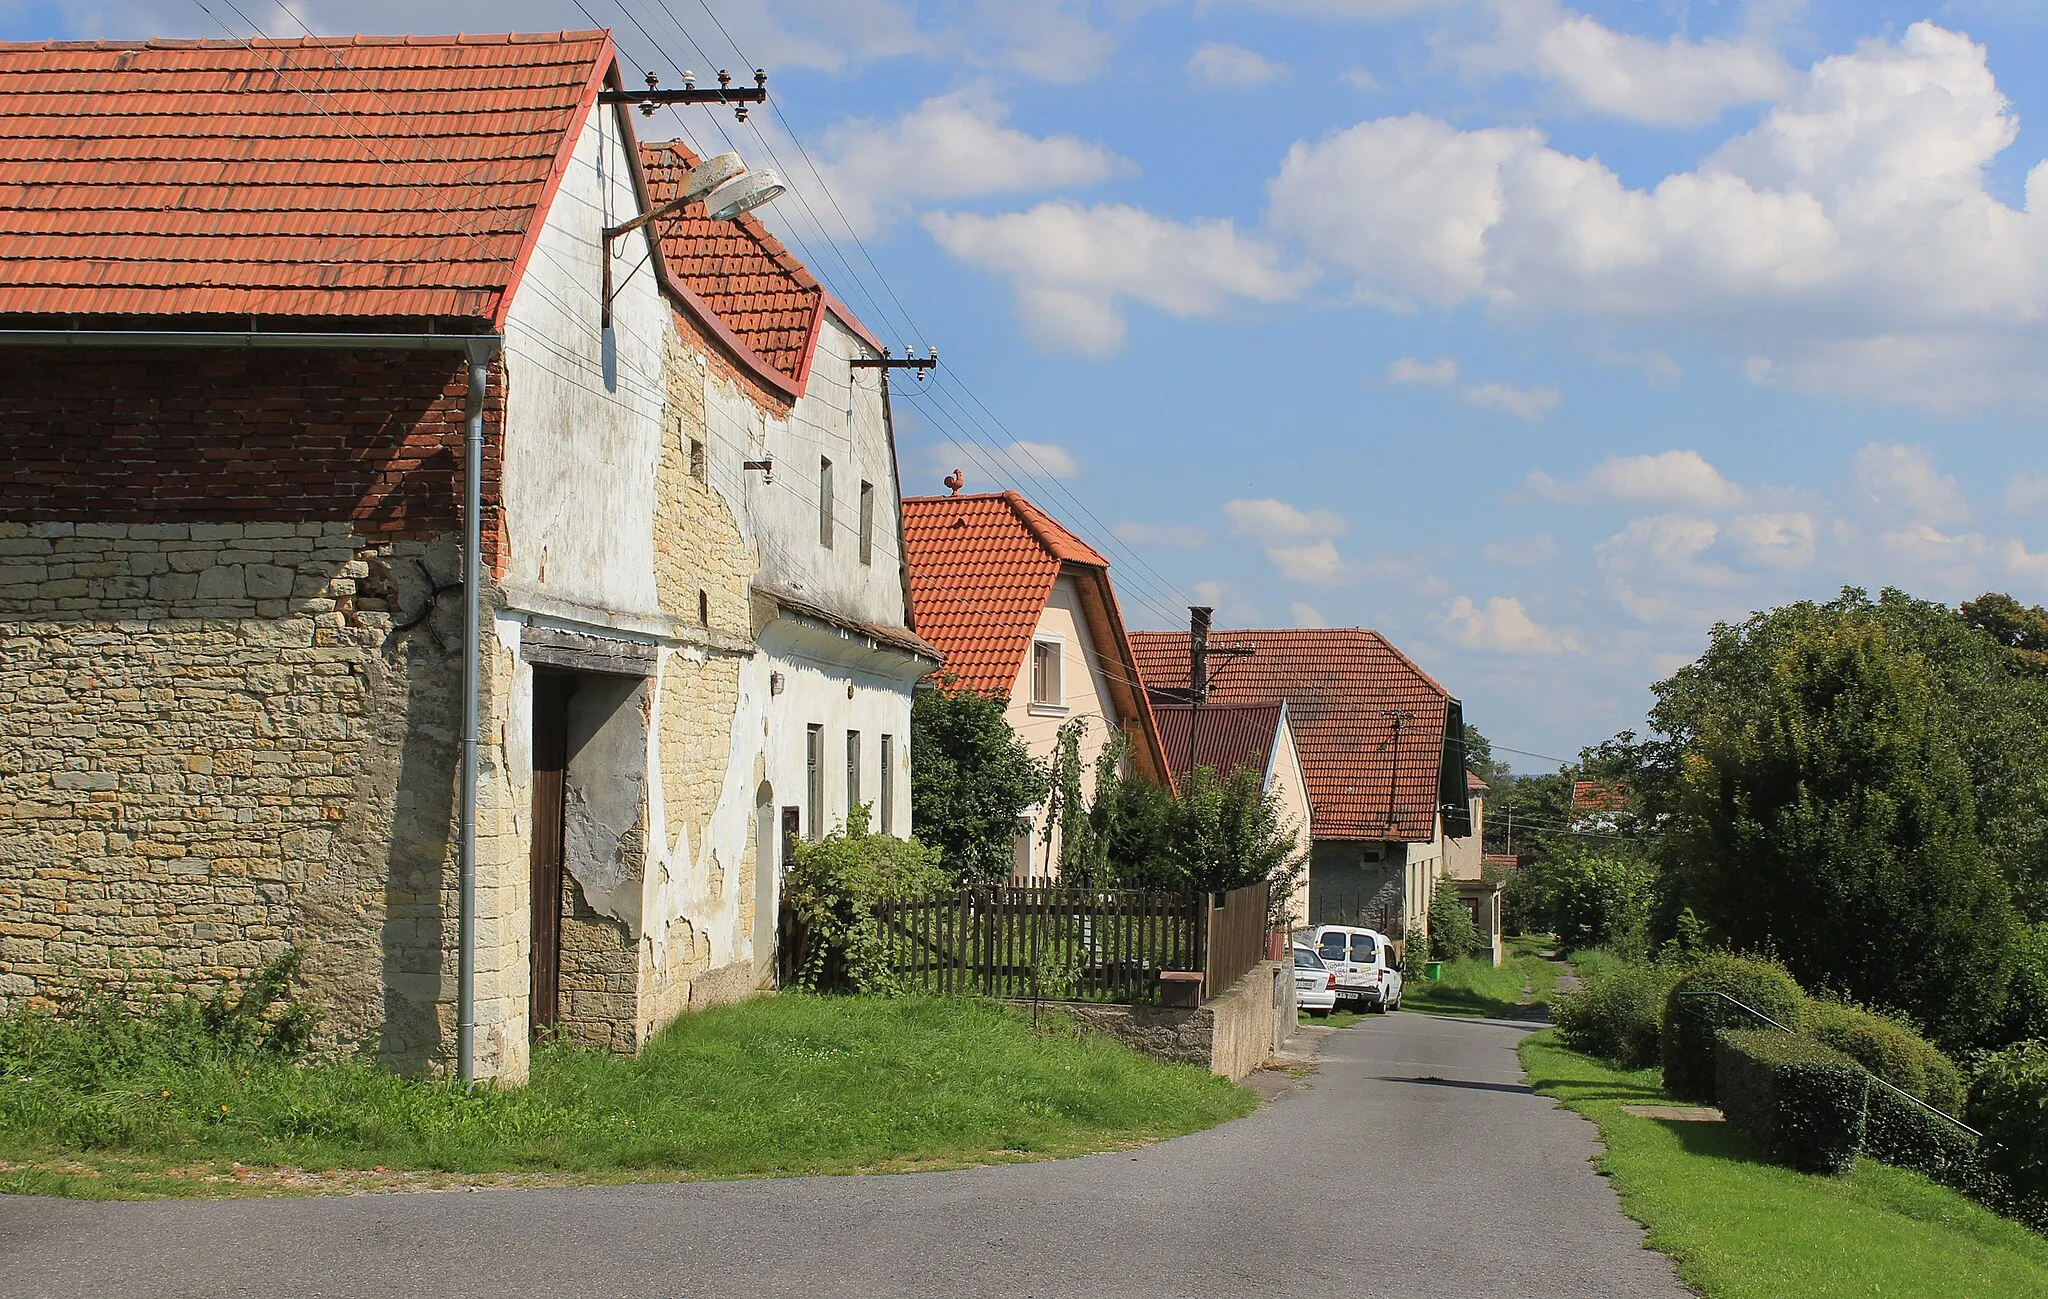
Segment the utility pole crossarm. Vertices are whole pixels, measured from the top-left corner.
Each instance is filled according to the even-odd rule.
[[[659,89],[657,75],[651,72],[646,75],[646,90],[609,89],[599,92],[598,103],[611,105],[637,104],[643,115],[651,117],[660,107],[675,105],[735,105],[738,119],[746,120],[747,105],[766,102],[766,71],[756,68],[754,88],[733,87],[731,73],[722,69],[717,75],[719,85],[715,88],[701,88],[695,85],[693,74],[686,72],[684,76],[685,86],[680,89]]]

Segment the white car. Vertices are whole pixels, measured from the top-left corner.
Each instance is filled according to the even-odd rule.
[[[1374,930],[1353,926],[1322,925],[1311,931],[1315,952],[1335,974],[1338,1001],[1385,1012],[1399,1008],[1402,992],[1402,977],[1393,960],[1392,948],[1385,936]]]
[[[1327,1016],[1336,1005],[1336,976],[1324,963],[1314,949],[1305,945],[1295,944],[1293,948],[1297,1007],[1318,1018]]]

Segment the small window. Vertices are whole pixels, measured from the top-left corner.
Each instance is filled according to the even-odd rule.
[[[1351,958],[1354,962],[1369,964],[1375,960],[1376,943],[1371,936],[1362,934],[1352,934],[1351,939]]]
[[[1346,952],[1345,935],[1341,932],[1332,932],[1321,935],[1318,942],[1318,954],[1324,961],[1344,961]]]
[[[1316,952],[1304,947],[1295,947],[1293,951],[1295,968],[1302,969],[1322,970],[1326,967]]]
[[[894,833],[895,748],[893,735],[883,734],[880,738],[880,756],[878,797],[879,831],[885,833]]]
[[[861,787],[860,770],[862,746],[861,732],[849,730],[846,734],[846,806],[849,825],[856,811],[861,805]]]
[[[701,439],[690,439],[689,444],[689,470],[692,477],[701,483],[706,481],[707,474],[705,456],[705,446]]]
[[[819,533],[821,547],[832,549],[834,542],[834,468],[829,458],[820,458]]]
[[[859,486],[858,528],[859,562],[864,565],[872,565],[873,530],[874,526],[874,486],[864,480]]]
[[[708,592],[700,588],[698,595],[698,602],[699,624],[708,628],[709,622]]]
[[[819,724],[807,725],[806,742],[807,778],[806,794],[808,823],[806,827],[806,837],[814,841],[821,837],[820,827],[823,817],[822,736],[824,727]]]
[[[1037,640],[1033,645],[1032,682],[1032,704],[1046,706],[1057,706],[1063,703],[1061,676],[1061,645],[1055,641]]]

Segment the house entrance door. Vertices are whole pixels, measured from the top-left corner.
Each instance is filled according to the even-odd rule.
[[[536,672],[533,689],[533,733],[532,836],[530,854],[530,975],[529,1028],[534,1037],[557,1024],[559,1009],[564,838],[564,802],[568,740],[568,703],[575,686],[574,678],[565,674]]]

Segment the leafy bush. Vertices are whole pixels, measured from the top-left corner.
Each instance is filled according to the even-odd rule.
[[[1432,959],[1449,961],[1476,954],[1481,950],[1481,939],[1471,914],[1458,893],[1455,885],[1447,876],[1437,882],[1428,910],[1430,949]]]
[[[1566,1044],[1584,1053],[1598,1056],[1630,1069],[1648,1068],[1661,1062],[1662,1020],[1667,997],[1683,970],[1678,965],[1622,963],[1591,971],[1582,966],[1583,989],[1553,998],[1552,1011]]]
[[[1748,1029],[1757,1021],[1720,998],[1682,995],[1687,993],[1722,992],[1796,1031],[1804,998],[1798,985],[1778,962],[1717,951],[1703,956],[1676,980],[1666,998],[1662,1023],[1661,1050],[1665,1088],[1673,1095],[1702,1103],[1715,1102],[1716,1032],[1725,1027]]]
[[[1986,1165],[2007,1179],[2015,1195],[2038,1204],[2048,1200],[2048,1041],[2026,1041],[1983,1058],[1970,1089],[1969,1121],[1983,1133]]]
[[[1014,869],[1016,827],[1020,812],[1046,794],[1046,770],[1034,760],[1007,720],[1008,693],[975,691],[948,679],[915,692],[911,720],[913,821],[924,840],[936,846],[952,875],[985,882],[1006,880]]]
[[[1863,1154],[1889,1164],[1917,1172],[1998,1210],[2007,1199],[2005,1180],[1988,1169],[1976,1140],[1961,1128],[1879,1087],[1872,1087],[1868,1096]]]
[[[1961,1071],[1942,1051],[1897,1017],[1841,1001],[1814,997],[1804,1007],[1802,1028],[1810,1035],[1853,1058],[1877,1076],[1937,1108],[1958,1114],[1964,1099],[1964,1079]]]
[[[1852,1059],[1832,1048],[1793,1034],[1773,1030],[1725,1029],[1717,1033],[1715,1091],[1728,1122],[1757,1141],[1777,1161],[1807,1172],[1835,1174],[1848,1172],[1864,1140],[1867,1077]]]
[[[784,899],[796,917],[801,933],[797,983],[810,991],[896,992],[875,910],[880,904],[911,900],[947,889],[953,882],[937,851],[911,839],[869,833],[866,807],[855,809],[847,827],[816,841],[798,844],[784,884]]]

